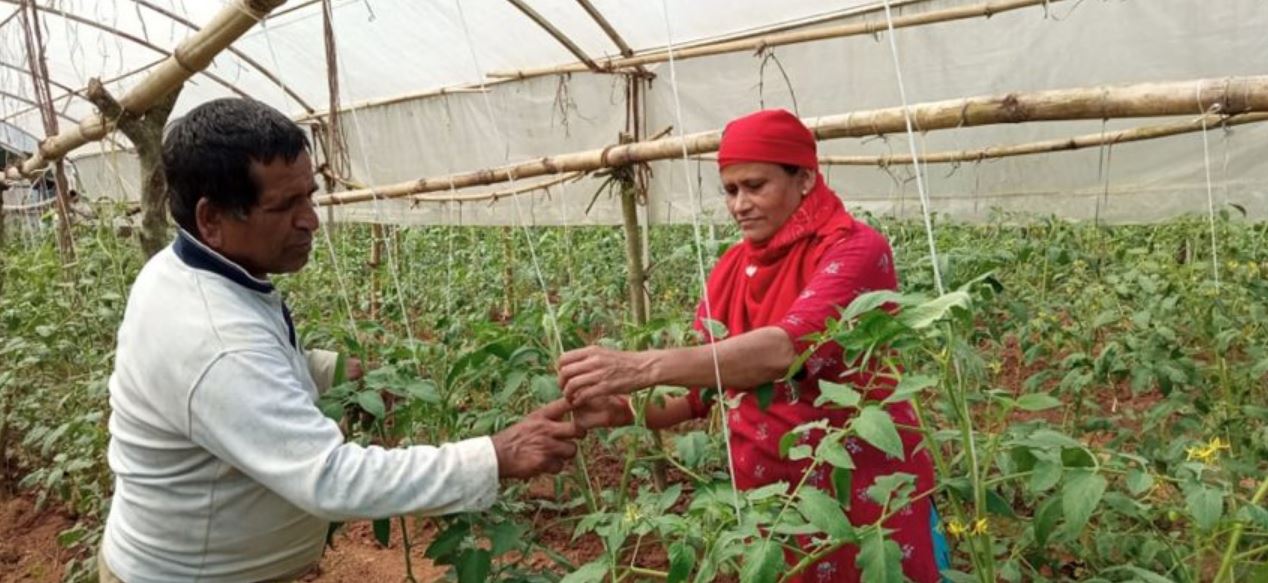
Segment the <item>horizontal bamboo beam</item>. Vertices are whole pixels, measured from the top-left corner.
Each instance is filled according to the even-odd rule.
[[[494,202],[502,198],[535,192],[539,190],[544,190],[571,181],[578,180],[584,176],[585,172],[572,172],[557,178],[515,188],[483,193],[459,194],[448,193],[444,194],[420,194],[409,197],[416,202],[468,202],[488,200]]]
[[[530,6],[523,0],[506,0],[550,35],[576,57],[591,71],[599,72],[599,68],[591,58],[574,42],[566,35],[549,21]]]
[[[1189,121],[1162,125],[1140,127],[1114,131],[1089,134],[1068,138],[1046,140],[1022,144],[932,153],[920,156],[920,164],[941,164],[978,161],[1036,154],[1078,150],[1154,139],[1196,132],[1223,126],[1231,126],[1268,121],[1268,113],[1248,113],[1230,116],[1211,114]],[[909,165],[913,163],[911,155],[893,155],[877,156],[857,155],[853,156],[823,156],[819,158],[820,165],[863,166],[878,166]]]
[[[225,50],[253,68],[278,87],[310,114],[315,109],[307,101],[269,69],[245,53],[229,45]],[[147,0],[131,0],[136,4],[158,13],[196,32],[200,29],[195,23],[177,13],[157,5]]]
[[[724,38],[684,43],[675,48],[675,58],[680,50],[691,47],[752,38],[820,24],[824,22],[850,17],[856,17],[882,11],[882,7],[872,7],[860,8],[855,7],[823,14],[806,19],[783,23],[737,34],[726,35]],[[517,80],[513,78],[503,78],[471,83],[467,83],[411,92],[392,97],[367,100],[340,106],[339,112],[344,112],[387,105],[419,99],[464,93],[485,92],[488,87]],[[299,116],[294,120],[301,123],[313,119],[329,117],[330,110],[321,110],[316,112]],[[316,0],[311,0],[305,3],[278,11],[268,17],[272,19],[306,6]],[[896,8],[929,0],[897,0],[890,4]],[[662,48],[644,54],[655,54],[666,55],[667,51]]]
[[[759,52],[772,47],[855,36],[870,35],[887,30],[887,21],[869,21],[778,33],[751,39],[727,41],[672,50],[674,61],[740,52]],[[895,29],[982,17],[1038,5],[1046,5],[1062,0],[995,0],[982,3],[895,17],[892,24]],[[488,72],[489,77],[521,79],[531,77],[587,71],[589,67],[584,62],[564,65],[507,71]],[[609,71],[669,61],[670,52],[665,52],[599,60],[595,62],[601,70]]]
[[[367,100],[342,106],[338,109],[341,113],[394,104],[419,99],[448,95],[479,93],[487,92],[487,87],[513,81],[508,79],[483,82],[476,84],[455,86],[407,93],[391,97]],[[294,117],[297,124],[312,120],[328,117],[331,112],[327,109]]]
[[[161,63],[142,80],[118,100],[124,110],[137,115],[143,114],[164,96],[195,74],[209,66],[215,56],[286,0],[233,0],[230,4],[221,9],[206,26],[186,39]],[[51,162],[61,158],[74,149],[93,141],[103,139],[113,128],[114,120],[106,120],[98,113],[84,119],[81,123],[43,141],[34,155],[21,163],[5,169],[5,178],[11,182],[32,176]]]
[[[1147,117],[1216,113],[1231,115],[1254,112],[1268,112],[1268,76],[1255,76],[1056,90],[973,97],[913,105],[910,109],[914,127],[921,131],[1022,122]],[[611,146],[601,149],[551,156],[506,166],[432,178],[425,178],[373,188],[326,195],[316,198],[319,205],[345,204],[485,185],[565,172],[589,171],[717,151],[721,138],[720,129],[677,137]],[[905,131],[905,111],[901,106],[803,120],[819,140],[878,135]]]

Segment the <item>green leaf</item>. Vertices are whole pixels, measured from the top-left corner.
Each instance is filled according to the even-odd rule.
[[[773,383],[768,382],[752,390],[757,401],[759,409],[763,411],[767,410],[773,401],[775,394],[775,388]]]
[[[920,375],[905,375],[899,382],[890,396],[884,399],[883,403],[887,404],[908,401],[918,393],[923,390],[937,385],[938,381],[935,377]]]
[[[884,290],[862,294],[855,298],[842,312],[840,320],[845,321],[851,321],[857,319],[860,315],[877,309],[891,303],[902,303],[906,296],[894,291]]]
[[[878,529],[873,531],[864,538],[860,546],[856,564],[861,570],[861,583],[902,583],[905,579],[902,568],[902,552],[897,542],[885,539],[882,531]]]
[[[828,403],[832,403],[841,407],[850,408],[857,407],[862,398],[861,394],[849,386],[829,381],[821,380],[819,384],[820,395],[815,401],[814,405],[819,408]]]
[[[1017,406],[1022,409],[1027,411],[1034,412],[1046,410],[1061,406],[1062,402],[1058,399],[1047,394],[1040,393],[1023,395],[1017,399]]]
[[[453,555],[470,532],[470,525],[466,522],[457,522],[444,531],[440,533],[424,553],[426,557],[439,564],[453,564],[454,559]]]
[[[416,379],[405,384],[405,392],[412,398],[426,403],[435,404],[440,403],[441,399],[437,386],[433,381]]]
[[[813,456],[813,449],[808,445],[803,444],[792,447],[789,451],[787,458],[792,461],[797,461],[809,458]]]
[[[382,547],[386,547],[390,546],[391,528],[391,518],[383,518],[372,521],[373,531],[376,540]]]
[[[667,579],[668,583],[681,583],[686,581],[695,565],[696,557],[694,550],[688,544],[683,541],[678,541],[670,545],[668,552],[670,566]]]
[[[782,549],[778,543],[769,539],[763,539],[752,552],[747,555],[740,574],[740,582],[745,583],[774,583],[786,566]]]
[[[719,321],[711,319],[703,319],[702,322],[705,329],[709,335],[716,341],[723,340],[729,336],[729,331],[726,325]]]
[[[500,523],[488,530],[488,536],[491,542],[491,552],[494,557],[500,556],[516,548],[526,532],[526,527],[511,520],[507,520]]]
[[[1202,486],[1192,491],[1186,498],[1186,505],[1189,513],[1194,519],[1196,526],[1202,530],[1209,530],[1217,525],[1224,512],[1224,501],[1222,493],[1218,489]]]
[[[945,318],[952,309],[957,307],[966,308],[970,303],[971,299],[968,293],[961,291],[954,291],[919,305],[907,307],[898,315],[898,320],[911,328],[918,330],[926,328]]]
[[[853,529],[842,508],[833,497],[815,488],[804,488],[800,493],[800,500],[798,504],[798,509],[805,519],[835,540],[847,540],[853,538]]]
[[[833,469],[831,476],[834,494],[839,504],[848,511],[852,501],[852,476],[853,470],[844,468],[837,467]]]
[[[534,395],[539,402],[545,403],[556,400],[562,396],[558,383],[557,377],[553,375],[536,375],[531,382],[531,389]]]
[[[1084,470],[1077,470],[1069,473],[1062,492],[1062,507],[1068,530],[1072,534],[1082,531],[1102,497],[1107,486],[1105,478],[1099,474]]]
[[[860,438],[877,448],[891,457],[901,459],[905,458],[902,440],[889,414],[877,407],[870,406],[862,409],[852,426]]]
[[[1032,526],[1036,544],[1041,548],[1046,547],[1051,536],[1061,515],[1061,499],[1053,495],[1036,510]]]
[[[499,392],[497,398],[499,402],[505,403],[510,401],[528,377],[528,371],[524,369],[517,369],[509,373],[505,378],[503,387]]]
[[[1155,480],[1150,473],[1134,468],[1128,471],[1126,478],[1126,484],[1129,491],[1132,495],[1137,496],[1141,495],[1151,489]]]
[[[836,468],[855,469],[852,457],[844,447],[839,439],[834,439],[833,436],[827,436],[819,443],[817,455]]]
[[[788,489],[788,484],[784,482],[777,482],[750,491],[746,493],[746,497],[749,501],[756,502],[786,493]]]
[[[492,554],[486,549],[468,549],[462,553],[457,564],[458,578],[459,583],[484,583],[488,578],[491,568]]]
[[[341,353],[336,355],[336,364],[334,373],[333,373],[331,386],[334,387],[347,382],[346,367],[346,363],[347,357]]]
[[[675,438],[675,451],[687,467],[692,468],[696,467],[701,463],[708,445],[708,437],[703,431],[694,431],[687,434]]]
[[[1059,483],[1063,473],[1064,467],[1059,455],[1048,451],[1040,450],[1034,450],[1036,461],[1030,481],[1030,493],[1038,493],[1046,491]]]
[[[357,393],[356,402],[359,407],[377,419],[383,419],[386,415],[386,406],[380,394],[374,390],[368,390]]]

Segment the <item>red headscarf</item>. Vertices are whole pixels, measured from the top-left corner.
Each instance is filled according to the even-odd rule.
[[[818,170],[815,138],[797,117],[784,110],[764,110],[737,119],[728,124],[724,130],[718,156],[720,169],[735,163],[758,162],[795,165],[815,172],[816,182],[797,209],[769,240],[759,243],[744,240],[728,250],[711,273],[707,287],[712,317],[726,326],[732,336],[774,323],[787,311],[811,277],[823,252],[852,229],[854,222],[835,193],[827,186]],[[698,317],[697,328],[704,328]]]

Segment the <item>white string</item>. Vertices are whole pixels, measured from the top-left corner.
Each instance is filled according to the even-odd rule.
[[[903,110],[909,149],[921,203],[922,212],[937,293],[941,295],[945,293],[930,212],[930,203],[923,177],[924,173],[917,151],[912,115],[907,98],[895,35],[890,0],[884,0],[884,8],[892,59],[896,74],[901,103]]]
[[[518,195],[511,195],[517,223],[522,229],[530,254],[531,261],[539,284],[558,353],[562,355],[564,348],[555,309],[549,295],[549,291],[540,264],[531,233],[523,218]],[[496,137],[496,142],[505,145],[509,145],[501,128],[499,116],[495,115],[484,81],[485,73],[480,64],[460,0],[454,0],[462,27],[468,49],[479,83],[480,93],[483,100],[487,115],[493,127]],[[513,190],[516,183],[515,172],[508,172],[509,183]],[[505,152],[509,163],[509,147]]]
[[[698,275],[701,285],[706,321],[705,329],[709,337],[716,386],[718,393],[715,400],[721,416],[727,450],[728,464],[732,481],[733,502],[735,507],[737,520],[742,516],[738,490],[734,481],[735,472],[734,457],[732,450],[726,395],[723,388],[717,345],[717,339],[713,338],[710,325],[713,321],[712,309],[709,297],[705,272],[699,219],[701,199],[692,213],[693,234],[695,241]],[[668,65],[670,72],[670,85],[673,95],[677,129],[682,135],[686,134],[676,74],[673,35],[667,0],[662,0],[662,9],[667,39]],[[683,174],[689,197],[696,198],[691,179],[691,162],[685,139],[682,143]]]
[[[1209,150],[1209,143],[1207,127],[1207,113],[1202,106],[1201,93],[1202,88],[1200,83],[1195,90],[1195,97],[1202,125],[1203,156],[1208,204],[1208,214],[1211,245],[1212,271],[1217,294],[1221,286],[1218,257],[1213,188]]]

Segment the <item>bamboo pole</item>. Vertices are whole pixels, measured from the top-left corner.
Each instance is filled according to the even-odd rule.
[[[308,113],[312,113],[315,109],[308,103],[295,91],[270,70],[248,55],[229,45],[227,51],[254,69],[278,87],[297,103]],[[136,4],[156,12],[197,32],[200,28],[188,19],[174,12],[157,5],[147,0],[131,0]]]
[[[118,100],[123,109],[135,115],[142,114],[173,89],[207,67],[215,56],[275,8],[283,4],[286,0],[233,0],[231,4],[222,8],[210,22],[183,42],[147,76]],[[114,123],[97,114],[84,120],[77,126],[46,139],[33,156],[18,165],[10,166],[5,172],[5,178],[12,181],[31,177],[51,161],[61,158],[74,149],[93,141],[100,140],[113,129]]]
[[[113,28],[95,20],[52,7],[41,7],[40,10],[83,25],[100,30],[107,33],[124,39],[166,56],[172,55],[168,51],[138,36]],[[246,92],[223,78],[210,72],[200,71],[205,76],[220,85],[244,98],[251,98]],[[0,0],[0,2],[13,4],[27,0]],[[251,3],[257,0],[246,0]]]
[[[549,34],[558,42],[581,61],[590,71],[600,72],[599,68],[589,56],[565,34],[523,0],[506,0],[512,5]]]
[[[480,93],[486,93],[488,86],[497,85],[513,81],[512,79],[506,79],[421,91],[407,93],[391,97],[367,100],[342,106],[336,111],[343,112],[378,107],[414,100],[441,96]],[[327,110],[301,115],[293,119],[298,123],[330,116],[332,110]]]
[[[1268,111],[1268,75],[1003,94],[957,99],[914,105],[909,109],[916,128],[922,131],[1022,122],[1186,115],[1214,111],[1226,115]],[[566,172],[589,171],[717,151],[721,136],[720,129],[688,135],[546,157],[501,167],[410,181],[318,197],[317,204],[346,204],[477,186]],[[874,135],[906,131],[903,107],[892,107],[803,120],[820,140]]]
[[[164,59],[160,58],[148,64],[133,70],[125,72],[110,78],[101,81],[102,83],[108,85],[135,75],[145,71],[161,63]],[[14,119],[32,111],[38,110],[38,106],[31,106],[29,107],[17,110],[0,117],[0,121],[8,121]],[[53,98],[54,103],[74,97],[81,96],[84,91],[88,88],[84,88],[71,90],[60,94]]]
[[[1212,114],[1198,117],[1191,121],[1089,134],[1068,138],[1046,140],[1022,144],[932,153],[920,157],[920,164],[939,164],[976,161],[1036,154],[1068,151],[1147,140],[1201,131],[1219,126],[1231,126],[1268,121],[1268,113],[1249,113],[1231,116]],[[820,165],[878,166],[912,165],[911,155],[862,156],[823,156],[819,158]]]
[[[592,3],[590,0],[576,0],[580,5],[617,47],[621,55],[625,57],[630,57],[634,55],[634,51],[612,25]]]
[[[424,202],[467,202],[488,200],[494,202],[504,197],[520,195],[548,189],[554,186],[568,182],[578,180],[584,176],[585,172],[572,172],[557,178],[525,186],[485,193],[433,195],[422,194],[410,197],[413,201]]]
[[[728,41],[673,50],[673,59],[680,60],[739,52],[759,52],[772,47],[854,36],[870,35],[887,30],[887,23],[883,21],[854,23],[774,34],[752,39]],[[893,18],[893,27],[897,29],[981,17],[989,17],[995,14],[1040,5],[1046,5],[1062,0],[995,0],[982,3]],[[523,78],[585,71],[589,68],[583,62],[565,65],[506,71],[489,72],[488,76],[495,78]],[[605,59],[595,62],[601,70],[609,71],[667,61],[670,55],[667,51],[662,53]]]
[[[37,99],[46,136],[58,133],[58,117],[52,101],[45,47],[42,37],[38,7],[33,0],[23,0],[20,18],[24,29],[26,55],[34,88],[34,94]],[[57,226],[57,243],[64,263],[74,262],[75,256],[70,207],[70,195],[63,162],[57,159],[54,166],[53,173],[58,221]]]

